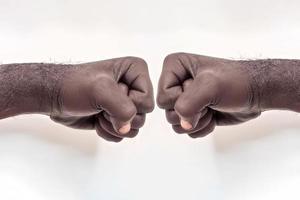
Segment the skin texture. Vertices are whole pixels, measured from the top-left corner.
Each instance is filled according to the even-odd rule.
[[[51,119],[66,126],[79,129],[95,129],[99,136],[107,140],[117,142],[121,141],[124,137],[132,137],[136,136],[139,130],[145,123],[146,113],[151,112],[154,108],[153,88],[150,79],[146,62],[143,59],[135,57],[125,57],[89,63],[74,65],[59,65],[38,63],[24,64],[12,64],[0,66],[0,97],[0,119],[17,115],[31,113],[37,113],[49,115]]]
[[[120,142],[124,137],[134,137],[145,122],[145,115],[154,109],[153,91],[146,62],[138,57],[126,57],[102,61],[73,65],[64,65],[37,63],[0,65],[0,119],[23,114],[37,113],[49,115],[52,120],[73,128],[86,129],[95,129],[100,136],[110,141]],[[264,111],[275,109],[288,110],[300,112],[300,91],[299,87],[300,81],[300,60],[277,59],[255,60],[231,60],[184,53],[177,53],[166,56],[159,84],[157,98],[158,107],[165,109],[167,119],[177,133],[185,133],[194,138],[204,136],[213,131],[216,125],[230,125],[242,123],[258,116]]]
[[[291,110],[299,112],[300,89],[298,89],[300,82],[300,61],[296,60],[270,59],[249,61],[224,59],[185,53],[175,53],[169,55],[165,58],[158,88],[157,101],[158,106],[165,110],[167,120],[172,126],[175,132],[180,133],[186,133],[193,138],[202,137],[212,132],[217,125],[232,125],[242,123],[259,116],[264,111],[274,109],[278,109]]]

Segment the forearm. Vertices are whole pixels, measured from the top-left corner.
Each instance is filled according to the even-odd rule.
[[[244,61],[239,61],[245,64],[246,68],[249,72],[251,85],[253,96],[253,100],[263,112],[265,110],[277,109],[290,110],[300,112],[300,60],[269,59],[266,60]]]
[[[59,86],[65,72],[69,65],[60,65],[37,63],[32,63],[30,64],[16,64],[0,65],[0,119],[21,114],[32,113],[50,114],[56,106],[59,90]]]

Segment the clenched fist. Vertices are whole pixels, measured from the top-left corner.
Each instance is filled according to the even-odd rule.
[[[133,137],[144,124],[146,114],[154,109],[153,91],[146,62],[138,57],[124,57],[109,60],[73,65],[38,63],[0,64],[0,119],[18,115],[35,113],[48,115],[55,121],[70,127],[82,129],[95,129],[100,136],[111,141],[120,141],[125,137]],[[187,133],[192,137],[204,136],[213,131],[216,125],[231,125],[247,121],[260,115],[262,111],[277,109],[300,112],[300,91],[298,86],[300,82],[300,60],[282,59],[243,60],[230,60],[185,53],[177,53],[166,56],[158,87],[157,104],[166,111],[166,116],[175,131],[179,133]]]
[[[153,90],[148,71],[147,65],[145,61],[139,58],[133,57],[126,57],[90,63],[80,64],[73,67],[73,69],[69,69],[62,80],[55,111],[50,117],[55,121],[74,128],[87,129],[95,129],[100,136],[108,140],[115,141],[120,141],[125,137],[134,137],[145,122],[146,113],[151,112],[154,108]]]
[[[159,107],[165,109],[166,117],[168,121],[172,126],[175,132],[180,133],[185,133],[194,138],[204,136],[213,131],[216,125],[229,125],[241,123],[256,117],[260,115],[261,111],[257,103],[256,97],[253,91],[250,79],[249,71],[246,64],[238,61],[209,57],[199,55],[183,53],[176,53],[169,55],[165,58],[161,75],[159,82],[157,98],[157,103]]]

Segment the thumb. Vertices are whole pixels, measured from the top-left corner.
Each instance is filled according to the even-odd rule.
[[[202,116],[206,114],[207,110],[206,107],[212,103],[216,93],[214,84],[209,81],[210,80],[196,78],[188,83],[189,84],[184,84],[184,90],[177,100],[174,107],[175,112],[177,113],[180,119],[180,123],[183,129],[189,130],[195,127]]]
[[[116,132],[121,134],[125,134],[129,132],[131,128],[131,122],[135,115],[137,111],[135,106],[131,99],[127,95],[117,83],[113,80],[108,80],[103,84],[102,82],[101,87],[95,90],[96,103],[100,110],[103,110],[110,115],[111,122]]]

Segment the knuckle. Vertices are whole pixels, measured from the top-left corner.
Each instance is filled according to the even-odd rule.
[[[183,56],[187,54],[188,53],[180,52],[175,52],[177,53],[172,53],[166,56],[164,60],[164,62],[167,62],[177,60],[181,58]]]
[[[153,96],[153,92],[149,91],[147,91],[142,94],[141,98],[138,98],[139,104],[139,105],[142,109],[144,112],[148,113],[153,111],[155,106],[155,104]]]
[[[133,98],[133,101],[137,108],[138,112],[144,113],[148,113],[153,111],[155,106],[155,105],[152,92],[146,91],[148,92],[138,93],[138,95],[131,98]]]
[[[118,82],[118,85],[121,90],[125,93],[127,94],[129,89],[128,87],[129,86],[121,82]]]
[[[147,70],[148,66],[147,68],[147,62],[143,59],[139,57],[129,56],[124,58],[126,59],[132,64],[138,65],[139,67],[146,68]]]
[[[157,102],[158,107],[162,108],[162,109],[167,107],[170,101],[168,97],[162,94],[159,94],[156,99],[156,104]]]
[[[154,101],[151,99],[149,100],[147,100],[143,102],[143,108],[146,113],[149,113],[153,111],[155,107]]]

